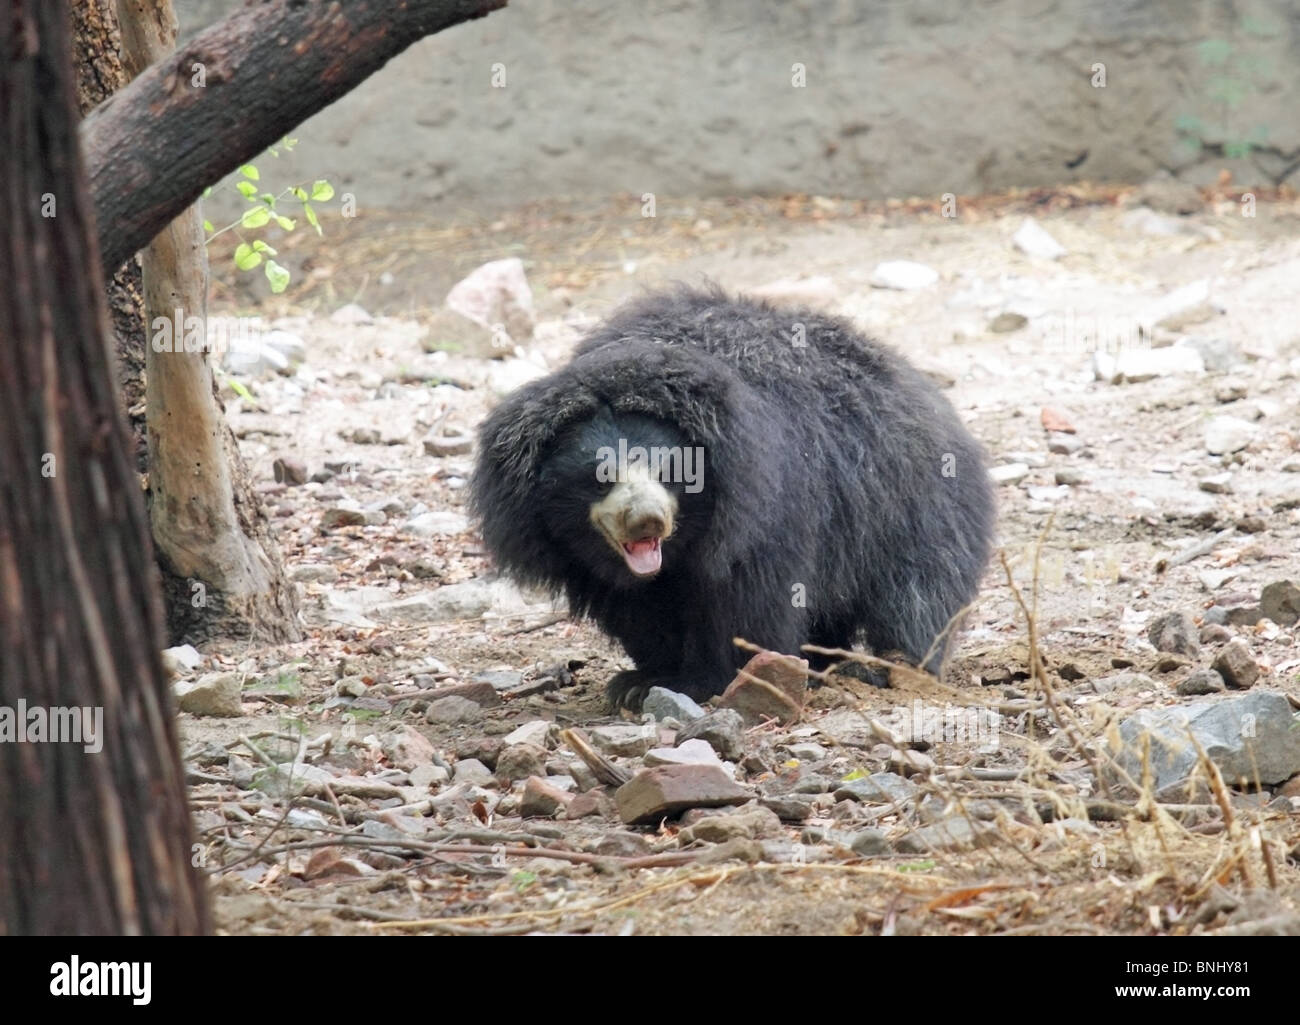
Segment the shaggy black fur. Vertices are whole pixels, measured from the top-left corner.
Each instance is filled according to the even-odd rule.
[[[484,421],[470,497],[488,548],[510,576],[566,594],[574,614],[586,614],[623,644],[638,668],[610,681],[613,702],[636,705],[647,687],[658,684],[702,699],[722,691],[749,656],[732,638],[793,654],[805,643],[844,649],[860,641],[878,650],[895,649],[935,670],[946,655],[945,627],[974,595],[990,554],[996,512],[981,449],[934,386],[892,349],[864,337],[843,320],[805,310],[787,310],[712,290],[675,289],[629,303],[582,343],[567,366],[514,392]],[[679,502],[674,533],[662,543],[662,570],[650,580],[634,576],[589,520],[589,509],[608,486],[596,481],[596,449],[627,444],[701,446],[705,453],[702,491],[689,493],[676,483],[665,484]]]

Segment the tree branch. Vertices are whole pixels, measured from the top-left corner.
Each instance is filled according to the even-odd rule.
[[[504,0],[281,0],[244,9],[201,33],[180,50],[152,66],[94,110],[82,123],[81,136],[104,267],[111,273],[158,233],[208,186],[273,145],[295,126],[341,97],[417,40],[459,23],[481,17],[506,5]]]

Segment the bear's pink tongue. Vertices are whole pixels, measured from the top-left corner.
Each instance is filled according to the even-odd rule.
[[[630,542],[625,542],[622,546],[626,562],[633,573],[639,576],[651,575],[659,571],[661,566],[662,552],[660,538],[651,538]]]

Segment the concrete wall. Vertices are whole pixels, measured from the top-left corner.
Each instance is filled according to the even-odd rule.
[[[548,197],[653,192],[662,197],[708,194],[806,192],[861,197],[966,193],[1079,179],[1141,181],[1162,167],[1199,182],[1230,166],[1239,182],[1268,183],[1300,159],[1300,109],[1295,70],[1300,64],[1300,6],[1290,0],[905,0],[515,0],[508,9],[420,42],[353,93],[297,130],[302,144],[283,169],[289,175],[326,174],[367,204],[485,210]],[[1257,149],[1250,159],[1233,162],[1178,144],[1177,121],[1195,117],[1210,142],[1234,141],[1260,129],[1279,154]],[[207,23],[238,4],[216,0],[179,0],[178,11],[187,30]],[[1210,39],[1231,46],[1225,67],[1211,65]],[[492,88],[493,64],[505,65],[506,88]],[[806,88],[792,87],[792,65],[806,67]],[[1093,87],[1093,64],[1105,64],[1105,88]]]

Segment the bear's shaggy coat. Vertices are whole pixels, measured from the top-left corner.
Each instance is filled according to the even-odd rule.
[[[893,350],[863,336],[841,318],[681,287],[633,301],[588,336],[565,367],[510,394],[482,424],[470,503],[499,567],[519,581],[565,594],[574,614],[588,616],[622,643],[638,668],[611,680],[610,697],[617,703],[636,705],[649,686],[660,685],[703,699],[724,689],[751,654],[733,644],[734,638],[795,655],[804,643],[844,649],[861,642],[878,651],[895,649],[935,670],[946,655],[949,623],[973,597],[991,552],[996,510],[981,448],[934,385]],[[613,543],[596,529],[590,510],[612,486],[597,479],[598,450],[625,445],[703,449],[703,477],[692,492],[680,481],[663,481],[674,512],[662,542],[662,568],[650,578],[634,574]]]

